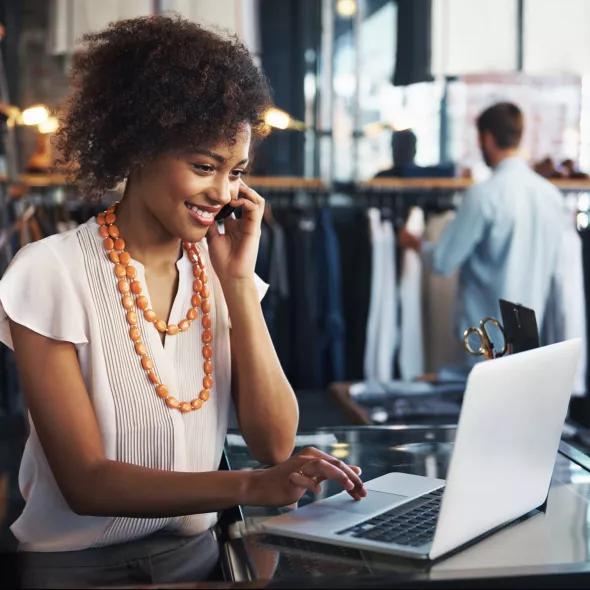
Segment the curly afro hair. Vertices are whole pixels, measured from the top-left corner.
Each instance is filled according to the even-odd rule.
[[[85,197],[96,198],[115,187],[125,178],[133,164],[147,162],[151,158],[166,151],[186,152],[194,148],[210,146],[219,141],[235,142],[236,135],[245,123],[251,126],[253,143],[265,135],[264,113],[271,103],[267,82],[246,48],[235,36],[213,32],[177,16],[152,16],[112,22],[106,30],[83,36],[86,49],[72,66],[72,89],[60,113],[60,127],[56,137],[56,146],[60,154],[59,163],[67,169]]]

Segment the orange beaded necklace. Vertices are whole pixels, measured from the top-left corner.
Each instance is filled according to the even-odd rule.
[[[100,236],[104,238],[104,246],[110,260],[114,265],[114,273],[118,280],[118,288],[122,296],[122,304],[126,312],[126,318],[130,328],[129,335],[135,346],[136,353],[140,356],[142,366],[155,387],[157,395],[165,401],[169,408],[178,409],[184,413],[200,409],[210,396],[210,390],[213,386],[212,342],[213,338],[211,330],[212,322],[210,314],[211,306],[209,299],[210,293],[207,276],[202,259],[195,244],[183,242],[184,249],[188,252],[188,256],[193,265],[193,295],[191,301],[192,306],[188,311],[185,319],[177,324],[169,324],[157,318],[155,312],[149,308],[149,301],[142,293],[141,283],[137,279],[137,270],[130,265],[131,257],[125,250],[125,242],[120,236],[116,221],[116,203],[97,216]],[[166,332],[169,337],[188,330],[192,321],[197,319],[199,306],[202,312],[204,372],[203,388],[198,397],[191,402],[180,402],[169,394],[169,390],[158,378],[153,362],[147,355],[147,350],[141,339],[141,333],[138,323],[138,316],[134,307],[142,311],[145,319],[154,325],[159,332]],[[134,300],[130,292],[136,296]]]

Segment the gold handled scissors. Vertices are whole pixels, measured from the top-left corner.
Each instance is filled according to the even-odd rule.
[[[465,348],[469,354],[476,356],[483,355],[486,360],[491,360],[495,358],[503,356],[506,352],[507,348],[506,343],[506,339],[503,327],[495,318],[489,317],[484,319],[480,322],[479,327],[469,327],[464,333],[463,342]],[[491,323],[495,325],[499,330],[502,335],[504,342],[502,349],[495,353],[493,342],[490,337],[486,326]],[[479,349],[473,349],[469,342],[469,335],[476,334],[481,341]]]

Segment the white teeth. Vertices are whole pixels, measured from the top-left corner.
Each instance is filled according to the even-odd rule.
[[[209,219],[214,217],[214,213],[206,211],[200,209],[196,206],[189,203],[185,203],[186,207],[188,208],[196,213],[200,216],[204,218]]]

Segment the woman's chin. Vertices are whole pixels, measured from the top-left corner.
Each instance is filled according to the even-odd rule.
[[[191,243],[197,243],[202,241],[207,235],[208,229],[203,227],[198,229],[192,228],[191,231],[183,231],[180,235],[181,241],[185,241]]]

